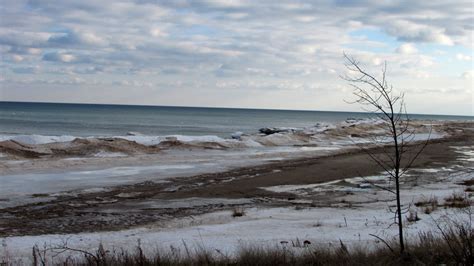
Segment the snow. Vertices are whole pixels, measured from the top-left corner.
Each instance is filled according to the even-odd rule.
[[[263,147],[263,145],[250,138],[243,138],[239,141],[244,144],[243,145],[244,147],[253,148],[259,148]]]
[[[381,181],[386,180],[386,177],[382,175],[378,175],[376,176],[358,177],[343,179],[320,183],[315,184],[301,185],[283,185],[267,187],[260,188],[266,190],[279,193],[286,192],[290,192],[294,193],[296,192],[300,193],[305,193],[305,195],[307,191],[315,192],[330,191],[344,191],[348,192],[363,191],[371,185],[367,186],[367,182],[377,183]],[[350,187],[343,185],[337,185],[342,182],[344,182],[356,185],[355,187]]]
[[[349,126],[352,125],[359,125],[364,124],[373,125],[377,125],[385,123],[385,121],[381,119],[377,118],[369,118],[365,119],[348,119],[342,124],[345,124]]]
[[[92,188],[80,190],[79,189],[78,193],[92,193],[107,192],[111,190],[109,188],[105,188],[101,187],[103,188]]]
[[[100,151],[93,156],[96,157],[111,157],[109,158],[123,157],[128,156],[127,154],[119,152],[112,152]]]
[[[305,189],[312,189],[318,187],[325,186],[337,183],[341,181],[342,180],[334,180],[336,181],[332,181],[323,183],[304,185],[283,185],[267,187],[263,187],[260,189],[264,189],[270,191],[279,193],[286,192],[290,192]]]
[[[323,123],[317,123],[314,127],[310,127],[303,130],[303,132],[308,133],[321,133],[327,130],[331,129],[335,129],[336,127],[336,125],[331,123],[327,123],[321,122]]]
[[[175,150],[167,151],[156,154],[148,154],[137,156],[123,156],[119,153],[112,153],[102,152],[91,158],[82,158],[76,157],[59,159],[23,160],[5,160],[5,164],[9,167],[0,176],[0,196],[12,198],[7,202],[0,202],[0,208],[28,202],[28,195],[35,193],[57,193],[63,191],[127,184],[149,180],[155,182],[173,177],[183,177],[200,174],[224,171],[241,167],[270,163],[274,161],[296,158],[310,157],[316,154],[326,155],[340,148],[338,147],[306,147],[269,147],[264,149],[260,147],[244,149],[206,150],[205,151]]]
[[[34,244],[51,246],[60,245],[66,238],[70,247],[88,250],[93,250],[102,242],[106,248],[122,248],[133,251],[139,239],[146,252],[152,252],[157,248],[166,249],[172,246],[178,249],[183,249],[185,244],[191,249],[203,247],[213,252],[217,249],[222,253],[233,255],[241,246],[279,246],[281,241],[310,240],[313,244],[328,245],[338,245],[340,240],[350,247],[359,246],[373,247],[381,244],[369,234],[376,235],[388,240],[397,236],[397,228],[393,224],[393,214],[389,210],[390,202],[384,202],[385,196],[384,192],[373,193],[375,188],[368,188],[343,198],[354,203],[349,207],[316,207],[297,209],[289,207],[269,208],[245,208],[245,216],[233,218],[230,211],[220,211],[192,217],[162,222],[144,227],[119,231],[60,235],[49,235],[10,237],[4,238],[4,251],[14,260],[25,259],[30,256],[31,248]],[[402,201],[406,205],[435,197],[442,203],[444,198],[458,192],[463,191],[463,186],[459,185],[459,181],[474,179],[474,173],[463,172],[449,178],[415,186],[405,187],[402,191]],[[445,217],[463,220],[466,213],[457,209],[446,209],[440,208],[428,215],[413,207],[421,220],[414,222],[405,222],[405,232],[408,239],[415,238],[419,232],[433,231],[437,232],[436,223],[442,222]],[[177,207],[193,207],[197,204],[208,204],[221,203],[244,204],[249,203],[249,199],[199,199],[190,198],[168,202],[162,207],[153,202],[148,203],[157,207],[170,208]],[[338,183],[334,181],[321,184],[273,187],[274,191],[297,191],[301,189],[329,186]],[[374,176],[365,178],[346,180],[355,183],[368,179],[373,181],[382,180],[384,176]],[[451,173],[450,169],[444,170],[439,168],[435,177],[441,178]],[[368,193],[379,200],[367,202]]]
[[[203,136],[172,135],[162,136],[148,136],[136,134],[135,135],[119,136],[112,136],[112,138],[120,138],[139,143],[145,145],[154,145],[158,144],[163,141],[171,139],[175,139],[179,141],[186,142],[214,142],[219,143],[223,142],[230,141],[213,135]],[[0,141],[13,140],[20,143],[33,145],[34,144],[45,144],[59,142],[69,142],[80,137],[71,136],[67,135],[61,136],[31,135],[0,135]],[[90,136],[92,137],[86,137],[90,139],[95,138],[104,138],[104,136]]]
[[[20,143],[33,145],[34,144],[44,144],[58,142],[68,142],[73,141],[77,137],[65,135],[63,136],[55,136],[33,135],[16,135],[12,136],[4,135],[0,135],[0,141],[12,140]]]
[[[419,172],[430,173],[436,173],[440,171],[455,171],[451,168],[442,167],[440,168],[418,168],[415,170]]]
[[[333,147],[335,146],[327,147],[307,147],[305,146],[300,148],[301,151],[329,151],[339,150],[342,148],[340,147]]]
[[[240,140],[242,136],[244,133],[240,131],[238,131],[231,134],[232,139],[235,139]]]
[[[136,142],[140,144],[149,146],[153,145],[157,145],[164,141],[179,141],[185,143],[193,143],[197,144],[202,143],[214,143],[232,147],[261,147],[262,145],[251,138],[247,137],[244,139],[240,139],[244,133],[238,132],[236,133],[241,133],[238,139],[225,139],[214,135],[200,136],[177,135],[155,136],[136,135],[118,136],[113,136],[110,138],[118,138]],[[13,136],[7,135],[0,135],[0,141],[12,140],[21,143],[31,145],[36,145],[60,142],[69,142],[81,137],[69,136],[55,136],[33,135],[17,135]],[[93,136],[85,138],[87,139],[106,138],[103,136]]]
[[[462,147],[455,147],[457,153],[464,155],[462,159],[461,157],[461,160],[466,161],[473,162],[474,160],[474,146],[464,146]]]
[[[28,195],[35,194],[57,193],[61,191],[83,189],[96,189],[102,186],[110,186],[118,184],[136,183],[142,181],[150,180],[149,174],[153,173],[158,176],[154,178],[158,180],[171,176],[171,173],[177,175],[188,175],[194,172],[196,166],[188,164],[170,164],[162,165],[159,164],[151,166],[125,166],[94,170],[75,171],[52,173],[34,173],[11,175],[0,175],[0,195],[5,198],[10,198],[10,201],[6,202],[0,201],[0,208],[28,202]],[[213,167],[209,164],[208,167]]]
[[[197,136],[177,135],[172,135],[168,137],[176,137],[178,141],[187,142],[215,142],[217,143],[227,141],[222,138],[215,136],[211,135],[207,136]]]
[[[311,141],[300,138],[303,136],[312,136],[323,135],[327,130],[360,125],[365,126],[377,126],[384,122],[376,119],[366,119],[362,120],[348,120],[344,122],[336,124],[330,123],[318,123],[314,126],[305,128],[276,128],[285,132],[262,136],[258,133],[247,135],[240,131],[233,133],[229,139],[220,137],[213,135],[196,136],[182,135],[175,135],[157,136],[143,135],[137,132],[130,132],[125,136],[109,136],[107,137],[119,138],[137,142],[144,145],[156,145],[167,140],[175,140],[186,143],[216,143],[231,147],[255,147],[257,143],[260,145],[279,146],[300,145]],[[65,135],[61,136],[25,135],[0,135],[0,141],[9,140],[14,140],[26,144],[45,144],[57,142],[69,142],[79,137]],[[413,141],[422,140],[429,138],[434,139],[443,137],[444,134],[433,132],[430,134],[421,132],[414,135]],[[350,138],[348,135],[341,143],[345,144],[364,143],[372,141],[362,138]],[[380,128],[374,128],[369,132],[376,133],[381,133]],[[90,136],[86,139],[101,138],[105,136]]]
[[[125,139],[130,141],[134,141],[140,144],[147,145],[156,145],[163,141],[170,140],[176,140],[182,142],[205,142],[224,143],[232,140],[227,140],[214,135],[200,136],[177,135],[157,136],[141,136],[137,135],[135,136],[116,136],[116,138],[120,138]]]
[[[96,249],[102,242],[107,249],[123,247],[127,250],[133,251],[139,239],[146,253],[152,253],[155,248],[167,249],[171,246],[180,249],[184,248],[184,242],[191,249],[203,247],[212,252],[216,249],[225,254],[235,254],[239,247],[246,246],[279,246],[281,241],[310,240],[313,244],[336,245],[341,241],[350,247],[355,246],[366,246],[371,247],[379,245],[374,237],[369,234],[374,234],[389,240],[396,235],[397,227],[391,226],[393,219],[391,212],[379,208],[371,210],[369,205],[366,210],[342,208],[338,209],[330,208],[324,208],[297,210],[285,208],[261,209],[246,209],[246,216],[235,218],[231,217],[231,213],[227,210],[185,220],[176,221],[164,227],[152,227],[127,230],[115,232],[89,233],[69,235],[52,235],[11,237],[3,239],[12,260],[29,257],[33,244],[52,246],[60,245],[63,241],[67,240],[70,247],[88,250]],[[415,223],[407,223],[406,234],[410,236],[416,236],[417,232],[433,230],[436,221],[447,215],[454,215],[449,211],[442,211],[430,216],[418,213],[421,220]]]

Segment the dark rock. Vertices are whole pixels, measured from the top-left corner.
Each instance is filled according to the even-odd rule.
[[[259,132],[263,134],[269,135],[277,133],[293,132],[294,130],[295,129],[281,128],[262,128],[258,130],[260,131]]]

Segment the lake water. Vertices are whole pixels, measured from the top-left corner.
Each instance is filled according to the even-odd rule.
[[[368,118],[368,113],[346,112],[306,111],[212,108],[147,106],[113,105],[81,104],[38,103],[0,102],[0,135],[39,135],[58,136],[62,135],[81,136],[122,136],[130,132],[138,132],[145,135],[188,135],[192,136],[213,135],[221,137],[228,137],[234,132],[254,133],[263,127],[305,127],[312,126],[319,122],[339,122],[351,118]],[[447,120],[474,120],[471,116],[410,115],[416,119]]]

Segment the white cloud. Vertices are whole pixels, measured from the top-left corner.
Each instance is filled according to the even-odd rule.
[[[439,28],[424,24],[420,24],[406,20],[397,20],[390,22],[387,28],[388,33],[395,36],[399,39],[403,41],[419,42],[434,43],[450,46],[454,44],[453,40],[448,36],[445,33],[443,28]]]
[[[398,53],[403,54],[416,54],[418,51],[416,47],[413,44],[409,43],[405,43],[401,45],[396,49],[397,54]]]
[[[59,45],[73,45],[71,46],[78,45],[82,45],[101,46],[106,45],[107,41],[103,38],[91,32],[87,31],[72,30],[66,32],[54,34],[50,37],[47,42]]]
[[[472,56],[463,54],[462,53],[458,53],[457,55],[456,53],[456,59],[462,61],[470,61],[472,60]]]
[[[243,19],[249,16],[249,14],[242,12],[234,12],[236,13],[231,13],[227,14],[227,18],[228,17],[232,19]]]
[[[372,59],[372,64],[376,66],[380,66],[383,62],[383,60],[377,57],[376,57]]]
[[[96,45],[106,45],[107,43],[103,38],[98,36],[91,32],[83,32],[79,34],[79,39],[83,42],[87,44]]]
[[[156,37],[166,37],[169,35],[166,32],[161,29],[157,27],[152,27],[154,28],[151,28],[149,32],[150,32],[151,36]]]
[[[33,55],[37,55],[41,54],[41,49],[35,48],[27,48],[26,51],[29,54]]]
[[[0,44],[7,45],[14,47],[21,47],[40,46],[44,46],[49,37],[52,35],[51,33],[39,31],[40,32],[24,31],[20,29],[0,28]]]
[[[416,78],[421,78],[426,79],[431,78],[431,74],[429,72],[423,71],[416,71],[412,74],[414,74]]]
[[[302,16],[297,16],[296,19],[297,21],[302,22],[311,22],[317,19],[315,18],[317,17],[306,15],[300,15]]]
[[[307,44],[309,45],[300,45],[298,48],[299,51],[306,54],[311,55],[311,54],[315,54],[318,49],[320,49],[320,47],[321,46],[312,44],[314,45]]]
[[[461,74],[461,78],[466,79],[473,79],[474,77],[474,70],[468,70],[470,71],[466,71]],[[471,89],[472,91],[472,86]]]
[[[24,57],[16,54],[13,54],[12,56],[12,60],[15,62],[20,62],[24,60]]]
[[[235,8],[244,7],[248,4],[245,3],[245,1],[237,0],[206,0],[207,4],[220,8]]]
[[[425,56],[420,56],[417,60],[415,64],[416,68],[417,67],[425,68],[433,66],[435,63],[432,58]]]

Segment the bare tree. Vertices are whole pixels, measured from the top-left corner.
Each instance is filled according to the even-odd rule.
[[[398,225],[400,253],[405,253],[405,246],[403,234],[403,223],[402,214],[408,210],[403,209],[400,197],[400,181],[427,145],[428,140],[418,145],[414,145],[415,140],[415,130],[406,111],[403,93],[397,94],[393,92],[393,87],[388,84],[386,77],[387,64],[385,63],[381,72],[381,76],[377,77],[367,72],[356,59],[345,54],[346,66],[350,73],[341,77],[348,82],[353,89],[353,93],[356,98],[352,103],[362,104],[365,110],[373,114],[380,120],[385,131],[384,135],[387,139],[375,143],[379,149],[370,149],[360,146],[378,166],[380,166],[387,175],[389,179],[388,186],[376,186],[395,195],[396,207],[394,211],[394,223]]]

